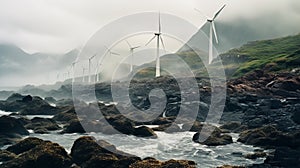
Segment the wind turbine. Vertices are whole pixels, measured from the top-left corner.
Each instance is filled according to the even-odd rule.
[[[86,67],[85,69],[82,65],[83,74],[82,75],[82,81],[84,84],[85,80],[85,75],[84,77],[86,69]]]
[[[138,46],[132,47],[128,41],[126,40],[127,43],[129,47],[131,55],[130,62],[130,74],[133,70],[133,56],[134,50],[142,46]]]
[[[216,43],[218,43],[218,39],[215,26],[214,22],[215,20],[224,8],[225,8],[226,4],[225,4],[214,14],[215,15],[211,18],[205,15],[207,19],[207,23],[208,22],[210,23],[210,27],[209,42],[209,62],[207,63],[211,64],[213,60],[213,33],[216,41]],[[203,14],[200,10],[196,9],[195,10],[197,11],[202,14]]]
[[[75,71],[74,67],[75,69],[75,64],[79,62],[77,61],[73,62],[71,65],[73,74],[73,78],[72,82],[75,82]]]
[[[91,83],[91,62],[93,58],[96,58],[94,57],[98,54],[95,54],[88,59],[88,64],[89,62],[88,66],[89,70],[88,68],[89,72],[89,83]]]
[[[160,14],[159,12],[158,25],[159,30],[156,34],[155,32],[154,35],[145,46],[146,46],[156,38],[157,38],[157,45],[156,60],[156,75],[154,76],[159,77],[160,75],[160,59],[159,55],[160,41],[162,45],[165,50],[165,46],[161,35],[161,21]]]

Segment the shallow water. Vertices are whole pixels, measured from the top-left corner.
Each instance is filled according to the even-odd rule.
[[[179,159],[187,159],[195,161],[198,165],[198,167],[213,167],[220,166],[225,164],[234,165],[248,165],[256,163],[263,163],[264,157],[256,160],[251,160],[243,158],[241,155],[245,155],[251,153],[256,149],[261,149],[259,148],[242,144],[237,142],[224,146],[210,147],[192,142],[192,137],[194,133],[190,132],[186,132],[176,133],[171,134],[162,132],[156,132],[159,138],[155,139],[148,139],[125,135],[105,135],[101,133],[79,134],[64,134],[62,135],[54,132],[51,134],[32,134],[29,136],[34,136],[45,140],[49,140],[57,143],[63,146],[70,153],[74,141],[81,136],[86,135],[94,136],[95,138],[105,140],[115,145],[119,150],[132,154],[136,155],[142,158],[149,157],[154,157],[160,160]],[[236,134],[233,136],[237,136]]]
[[[265,158],[260,158],[256,160],[250,160],[243,157],[245,154],[253,153],[255,149],[261,149],[261,148],[245,145],[236,141],[238,138],[238,134],[229,134],[232,136],[234,143],[228,145],[213,147],[199,144],[192,141],[193,132],[184,132],[174,133],[156,132],[158,139],[149,139],[126,135],[119,134],[115,135],[106,135],[101,133],[77,134],[79,133],[69,134],[59,134],[58,131],[54,131],[49,134],[36,134],[30,131],[30,135],[25,137],[35,137],[54,142],[59,144],[65,148],[70,153],[74,141],[78,138],[85,135],[93,136],[97,139],[105,140],[114,145],[120,150],[132,154],[136,155],[142,158],[149,157],[153,157],[160,160],[179,159],[186,159],[195,161],[199,167],[214,167],[224,165],[248,165],[262,163]],[[26,117],[30,119],[36,117],[51,118],[51,115],[27,115]],[[11,113],[9,112],[0,111],[0,115],[8,115]],[[148,126],[152,128],[156,126]],[[8,146],[6,146],[1,149],[4,149]]]

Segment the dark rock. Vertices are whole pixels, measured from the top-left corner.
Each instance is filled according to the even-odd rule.
[[[3,162],[8,161],[14,159],[17,155],[6,150],[0,150],[0,162]]]
[[[295,123],[300,124],[300,104],[299,104],[295,105],[295,106],[292,112],[293,113],[291,117],[291,118]]]
[[[140,137],[146,137],[153,138],[157,138],[157,136],[153,130],[152,129],[145,126],[140,126],[142,127],[135,128],[134,131],[133,135]]]
[[[10,101],[10,102],[14,101],[21,100],[25,97],[24,96],[18,93],[14,93],[6,99],[6,101]]]
[[[296,91],[296,90],[300,89],[300,83],[298,81],[294,80],[286,80],[282,82],[280,88],[284,90],[292,91]]]
[[[268,155],[264,152],[256,152],[252,154],[249,154],[245,155],[245,158],[254,160],[258,158],[266,157]]]
[[[56,113],[52,119],[54,119],[56,121],[65,122],[69,122],[69,121],[78,119],[77,114],[76,116],[75,110],[73,106],[70,106],[60,109],[61,112],[57,114]]]
[[[31,140],[25,139],[26,143],[25,143],[21,141],[20,144],[15,144],[22,147],[21,143],[22,144],[26,144],[22,150],[20,154],[15,158],[9,161],[2,164],[1,167],[6,168],[31,168],[35,167],[50,168],[63,168],[70,167],[72,163],[72,160],[63,147],[59,146],[58,144],[47,141],[39,140],[35,140],[34,144],[30,144]],[[40,142],[40,144],[36,144],[36,141]]]
[[[196,163],[194,161],[184,160],[169,160],[164,162],[156,160],[157,159],[151,158],[144,158],[146,159],[137,162],[129,166],[129,168],[196,168]]]
[[[277,147],[275,150],[274,154],[267,157],[263,164],[252,166],[253,168],[268,167],[284,167],[295,168],[299,168],[300,166],[300,151],[298,147],[298,149],[294,149],[287,147]]]
[[[167,133],[182,132],[181,128],[176,124],[165,124],[163,125],[159,125],[158,127],[152,128],[152,130],[157,131],[163,131]]]
[[[192,139],[194,142],[202,144],[209,146],[227,145],[228,144],[233,143],[232,137],[231,136],[226,134],[222,134],[220,129],[214,129],[214,127],[213,126],[209,127],[203,127],[200,132],[195,133]],[[200,135],[200,133],[204,136],[202,137],[208,137],[207,139],[202,142],[199,141]]]
[[[6,135],[9,134],[16,134],[25,135],[29,135],[29,132],[27,131],[19,120],[15,118],[7,116],[1,116],[0,119],[0,134]]]
[[[7,151],[11,152],[15,154],[17,154],[17,155],[30,150],[31,149],[35,148],[35,147],[44,143],[46,142],[38,138],[32,137],[28,137],[30,138],[27,138],[19,142],[18,143],[7,148]]]
[[[56,100],[52,97],[45,97],[44,100],[49,103],[56,103]]]
[[[64,133],[84,133],[86,132],[84,128],[82,126],[79,120],[72,120],[69,125],[65,126],[63,131],[61,132]]]
[[[36,117],[34,118],[33,118],[29,124],[28,124],[24,126],[28,129],[31,129],[35,131],[35,133],[36,133],[40,132],[39,133],[43,132],[46,133],[47,131],[51,131],[60,129],[60,128],[54,120],[52,119],[42,118]]]
[[[33,100],[32,96],[28,95],[24,97],[23,96],[22,102],[29,102]]]
[[[241,125],[241,123],[239,122],[229,122],[225,124],[220,127],[220,129],[225,130],[225,131],[228,130],[230,132],[238,133],[242,131],[246,130],[247,126]]]
[[[266,147],[286,146],[291,147],[299,147],[300,139],[300,132],[298,131],[291,133],[284,133],[280,131],[279,131],[273,126],[268,125],[260,128],[253,129],[242,132],[239,137],[238,142],[240,142],[251,145]]]
[[[92,166],[99,167],[127,167],[131,164],[142,159],[133,155],[128,154],[118,150],[112,145],[107,142],[102,140],[97,142],[96,141],[93,137],[86,136],[80,138],[75,141],[72,147],[71,152],[71,156],[72,156],[75,163],[83,167],[94,167]]]

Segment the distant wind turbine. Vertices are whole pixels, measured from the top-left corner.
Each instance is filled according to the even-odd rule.
[[[130,61],[130,74],[133,70],[133,58],[134,50],[142,46],[138,46],[132,47],[128,41],[126,40],[127,43],[129,47],[131,55],[130,58],[131,56]]]
[[[85,75],[84,77],[86,69],[86,67],[85,69],[82,65],[82,71],[83,69],[82,73],[83,72],[82,77],[82,81],[84,84],[85,80]]]
[[[146,46],[150,43],[156,38],[157,38],[157,46],[156,61],[156,75],[154,76],[159,77],[160,75],[160,59],[159,55],[160,41],[162,45],[165,50],[165,46],[161,35],[161,19],[160,14],[159,12],[158,25],[159,30],[156,34],[155,32],[154,35],[148,42],[145,46]]]
[[[209,17],[205,15],[207,19],[207,22],[211,23],[210,24],[210,28],[209,45],[209,62],[207,63],[211,64],[213,60],[213,33],[216,41],[216,43],[218,43],[218,39],[216,30],[214,22],[215,20],[224,8],[225,8],[226,4],[224,5],[216,12],[212,18]],[[202,14],[203,14],[200,10],[196,9],[194,9],[198,12]]]
[[[95,54],[88,59],[88,64],[89,78],[89,83],[91,83],[91,63],[92,59],[96,57],[97,54]]]
[[[73,78],[72,82],[75,82],[75,64],[79,62],[77,61],[76,61],[71,64],[73,76]]]

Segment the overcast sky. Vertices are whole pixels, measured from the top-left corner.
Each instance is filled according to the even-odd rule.
[[[295,31],[299,29],[300,11],[300,5],[299,0],[223,0],[215,1],[199,0],[0,0],[0,43],[12,43],[31,53],[35,52],[62,53],[73,49],[82,47],[93,34],[104,25],[123,16],[140,12],[149,11],[159,11],[174,14],[187,20],[199,27],[204,24],[205,20],[199,13],[195,12],[194,8],[198,8],[206,14],[211,15],[225,3],[228,5],[217,20],[221,22],[228,22],[241,19],[254,19],[260,17],[271,17],[278,18],[278,23],[273,23],[272,28],[276,29],[276,24],[285,24],[293,27],[288,31]]]

